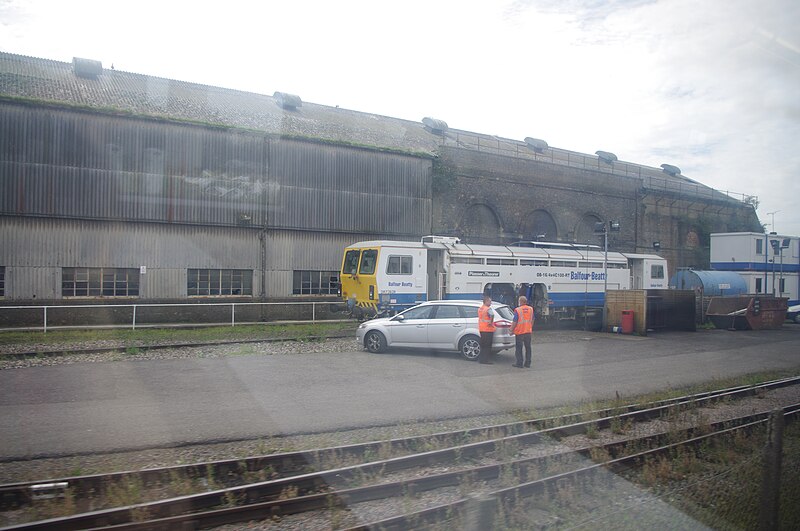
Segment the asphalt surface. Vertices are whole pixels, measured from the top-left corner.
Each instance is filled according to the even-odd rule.
[[[354,348],[353,352],[238,356],[224,358],[99,362],[0,371],[0,459],[67,455],[334,430],[503,412],[521,408],[540,408],[620,395],[626,396],[759,371],[800,368],[800,326],[787,324],[779,331],[742,332],[712,331],[663,333],[644,338],[574,332],[562,337],[552,332],[534,340],[534,369],[513,369],[513,351],[506,351],[490,366],[463,361],[454,353],[436,353],[401,350],[376,356]]]

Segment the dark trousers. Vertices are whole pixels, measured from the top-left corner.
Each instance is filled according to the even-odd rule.
[[[492,356],[492,350],[493,332],[480,332],[481,337],[480,340],[480,349],[479,362],[484,363],[491,362]]]
[[[529,334],[520,334],[515,336],[516,340],[515,350],[516,362],[517,365],[523,365],[522,349],[524,344],[525,352],[525,356],[524,367],[530,367],[532,359],[531,344],[531,340],[532,334],[528,333]]]

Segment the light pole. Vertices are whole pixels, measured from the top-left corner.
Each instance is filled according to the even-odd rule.
[[[772,218],[771,227],[772,225],[772,229],[773,233],[775,231],[774,220],[774,215],[777,213],[782,212],[779,210],[771,212],[765,214],[768,215],[770,215]]]
[[[607,325],[607,288],[608,284],[607,273],[608,243],[608,231],[616,232],[620,232],[620,225],[618,221],[608,221],[608,224],[596,221],[594,231],[597,234],[603,233],[604,249],[604,275],[604,291],[602,325],[603,330],[605,330]]]

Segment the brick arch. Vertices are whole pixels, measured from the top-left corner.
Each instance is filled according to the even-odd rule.
[[[541,239],[549,241],[556,241],[558,238],[558,227],[554,217],[546,209],[538,209],[528,213],[523,219],[519,227],[519,231],[520,235],[523,240],[530,240]]]
[[[594,232],[595,223],[603,221],[599,214],[592,212],[587,212],[581,217],[580,221],[576,224],[575,231],[575,242],[580,243],[587,243],[597,244],[597,237]]]
[[[457,227],[457,231],[462,238],[467,242],[480,243],[497,243],[501,240],[504,231],[502,220],[495,208],[487,203],[479,202],[475,202],[468,205],[462,215]]]

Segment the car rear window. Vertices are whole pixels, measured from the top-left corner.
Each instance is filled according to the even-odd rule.
[[[495,308],[495,311],[501,318],[509,320],[513,320],[513,311],[507,306],[502,306]]]

